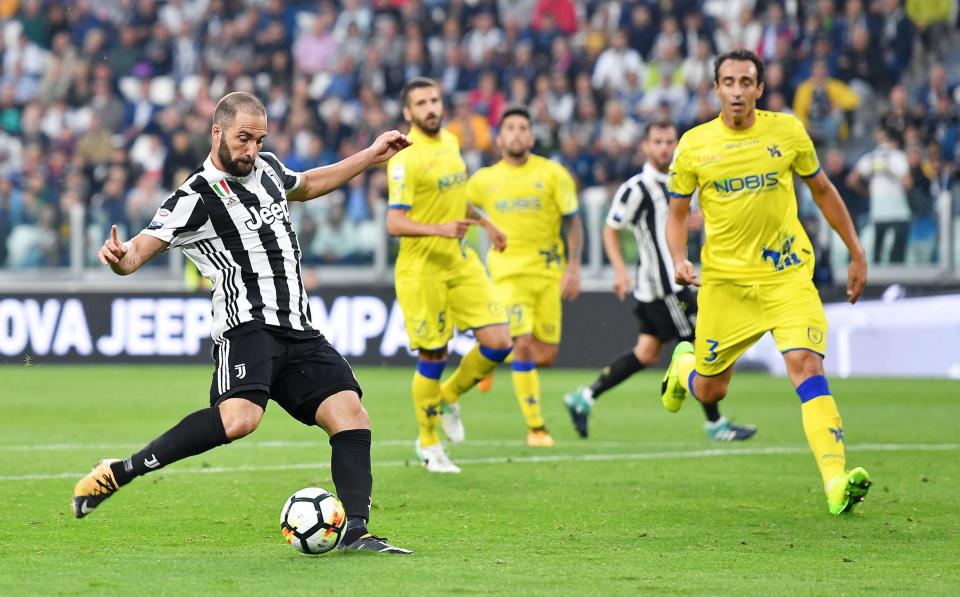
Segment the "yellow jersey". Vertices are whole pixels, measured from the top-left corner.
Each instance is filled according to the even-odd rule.
[[[444,129],[432,138],[413,127],[409,135],[413,145],[391,157],[387,164],[388,186],[388,209],[406,209],[411,220],[427,224],[439,224],[465,218],[467,209],[464,189],[467,178],[466,167],[460,152],[460,145],[456,136]],[[396,276],[446,276],[467,257],[459,239],[436,236],[400,237],[400,248],[395,269]]]
[[[815,253],[798,217],[793,172],[804,178],[816,175],[821,168],[812,142],[801,122],[794,115],[756,110],[756,121],[751,128],[741,131],[733,130],[724,125],[720,117],[689,130],[681,138],[674,155],[668,185],[671,197],[690,197],[697,189],[704,218],[706,240],[701,253],[702,282],[730,282],[746,284],[781,282],[796,276],[811,277]]]
[[[543,157],[531,155],[523,165],[515,166],[503,161],[477,171],[468,181],[466,187],[467,200],[486,212],[491,221],[507,236],[507,248],[502,253],[491,249],[487,256],[487,265],[493,279],[497,280],[518,274],[561,278],[566,261],[561,231],[562,217],[577,213],[578,203],[574,180],[563,166]]]

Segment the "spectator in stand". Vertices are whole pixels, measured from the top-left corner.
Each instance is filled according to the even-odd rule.
[[[623,30],[618,30],[612,35],[609,47],[600,54],[593,71],[592,84],[595,89],[611,94],[621,90],[625,83],[627,72],[634,72],[640,80],[644,80],[645,64],[637,51],[627,46],[627,36]]]
[[[499,123],[500,116],[506,105],[506,99],[503,93],[498,90],[497,75],[492,71],[487,71],[481,74],[477,88],[471,90],[467,96],[467,102],[472,109],[487,119],[491,127],[496,127]]]
[[[469,102],[461,100],[455,103],[453,118],[446,125],[446,129],[462,140],[467,136],[471,137],[473,146],[477,151],[485,153],[493,149],[493,140],[492,127],[488,119],[474,110]]]
[[[959,156],[957,145],[960,140],[960,117],[956,104],[947,96],[938,96],[934,109],[926,117],[924,121],[924,132],[923,137],[926,142],[936,142],[942,148],[945,159],[952,160]]]
[[[912,184],[907,156],[899,149],[898,142],[880,127],[875,134],[876,148],[860,158],[847,179],[848,186],[861,193],[865,192],[864,181],[869,184],[868,194],[870,203],[869,218],[874,230],[873,251],[873,263],[903,264],[905,258],[906,246],[911,224],[911,213],[906,193]],[[892,234],[892,246],[887,259],[883,259],[885,251],[885,244],[888,233]]]
[[[697,41],[694,48],[683,63],[682,68],[682,74],[684,83],[688,90],[694,90],[698,88],[701,82],[706,81],[712,82],[713,78],[713,61],[715,57],[711,52],[711,48],[709,38],[705,37],[701,37]],[[765,76],[765,81],[769,80],[769,76]]]
[[[914,144],[907,147],[906,155],[909,167],[909,176],[912,183],[907,192],[908,203],[913,217],[909,236],[908,259],[909,263],[927,264],[932,263],[935,253],[937,237],[937,220],[935,211],[936,199],[934,193],[936,174],[929,168],[930,163],[925,161],[922,147]]]
[[[578,29],[578,21],[576,8],[572,0],[538,0],[533,13],[532,22],[532,31],[537,32],[542,31],[544,18],[549,17],[556,25],[556,27],[566,35],[573,35],[577,33]]]
[[[818,60],[814,64],[811,78],[800,84],[795,94],[793,108],[794,114],[803,122],[815,144],[831,146],[846,138],[847,131],[846,114],[859,106],[859,97],[843,82],[829,77],[826,61]]]
[[[841,150],[834,148],[827,151],[823,165],[825,171],[829,178],[834,183],[838,193],[843,200],[847,208],[856,229],[860,233],[867,221],[868,213],[868,202],[864,195],[850,188],[847,183],[851,171],[846,157]]]
[[[843,51],[837,61],[838,74],[839,78],[855,87],[860,84],[879,94],[885,93],[890,87],[890,76],[881,61],[877,59],[876,52],[872,45],[868,28],[864,26],[857,26],[853,29],[850,43]]]
[[[896,85],[891,90],[889,96],[890,110],[880,117],[879,123],[882,128],[890,132],[896,138],[906,138],[915,135],[908,132],[910,128],[917,132],[923,129],[923,113],[917,108],[909,104],[909,95],[907,89],[902,85]]]
[[[337,41],[331,30],[334,17],[332,10],[326,9],[315,15],[309,32],[301,34],[293,45],[293,52],[294,62],[298,70],[309,75],[313,75],[326,70],[333,64],[337,49]]]
[[[629,45],[640,53],[643,60],[650,60],[655,37],[659,30],[652,17],[651,10],[647,4],[641,3],[635,3],[632,8],[621,17],[621,27],[628,31]],[[623,19],[624,15],[629,19]]]
[[[915,35],[915,30],[913,25],[907,17],[900,0],[878,0],[871,5],[879,14],[878,23],[880,27],[878,33],[879,43],[882,50],[882,58],[894,82],[899,81],[900,75],[909,65],[911,60]]]
[[[756,54],[763,60],[774,58],[776,45],[781,42],[792,43],[794,39],[794,32],[785,17],[783,5],[778,0],[773,0],[767,4],[764,22],[756,48]]]
[[[488,55],[497,52],[501,47],[504,41],[503,32],[495,26],[494,16],[487,12],[482,12],[474,17],[473,26],[469,32],[464,36],[463,45],[467,52],[468,57],[471,63],[479,65],[485,62]]]
[[[943,64],[938,62],[932,65],[928,71],[927,82],[917,90],[916,100],[925,112],[931,112],[936,110],[939,98],[944,96],[953,98],[954,86],[949,83],[946,69]]]

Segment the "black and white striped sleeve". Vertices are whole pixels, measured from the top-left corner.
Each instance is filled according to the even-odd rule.
[[[176,191],[165,200],[142,233],[155,237],[173,246],[181,246],[212,237],[214,235],[204,203],[199,193],[191,192],[181,188]]]
[[[634,177],[621,184],[616,193],[609,209],[606,220],[606,225],[612,229],[621,230],[635,222],[643,198],[643,194],[638,187],[639,182]]]
[[[270,152],[261,152],[257,155],[270,165],[282,182],[284,190],[288,192],[299,186],[302,174],[289,169],[282,163],[276,155]]]

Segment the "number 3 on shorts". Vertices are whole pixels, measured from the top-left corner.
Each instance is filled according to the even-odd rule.
[[[708,363],[712,362],[716,360],[718,356],[716,350],[720,342],[710,339],[705,339],[705,340],[709,346],[708,349],[708,355],[704,357],[704,362]]]

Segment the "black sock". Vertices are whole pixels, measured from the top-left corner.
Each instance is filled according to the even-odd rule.
[[[358,517],[359,518],[348,518],[345,530],[341,542],[344,545],[348,545],[368,533],[366,520]]]
[[[602,393],[614,387],[635,373],[643,369],[644,365],[638,360],[632,350],[619,356],[604,369],[601,374],[590,387],[594,399],[598,398]]]
[[[348,518],[348,532],[354,530],[359,523],[349,524],[354,519],[363,519],[363,532],[356,535],[358,537],[366,532],[365,525],[370,515],[372,480],[370,451],[371,445],[371,431],[367,429],[353,429],[339,432],[330,437],[329,442],[332,448],[331,457],[331,470],[338,497],[343,504]]]
[[[119,485],[125,485],[136,477],[158,469],[177,461],[206,451],[229,442],[217,407],[210,407],[189,414],[176,425],[157,438],[140,451],[123,461],[113,464],[111,468]]]
[[[709,404],[701,403],[706,417],[709,422],[714,423],[720,419],[721,417],[719,410],[718,403],[717,402]]]

